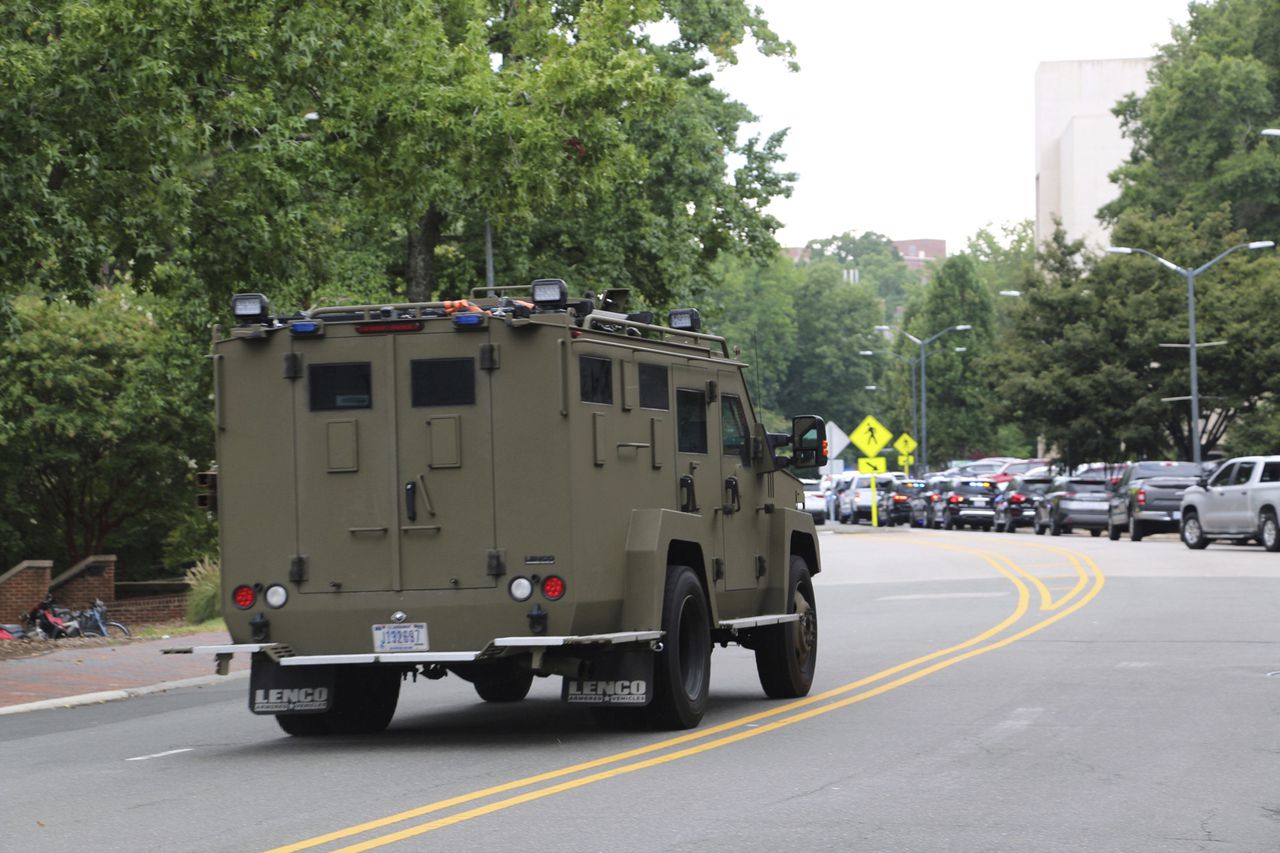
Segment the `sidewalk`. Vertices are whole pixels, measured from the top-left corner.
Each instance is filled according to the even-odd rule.
[[[229,643],[228,634],[220,631],[176,636],[170,639],[139,641],[118,645],[58,650],[42,655],[0,661],[0,715],[53,707],[65,707],[107,701],[180,687],[209,683],[222,678],[214,673],[213,655],[161,654],[162,649]],[[248,655],[235,655],[231,661],[231,677],[242,677],[249,671]]]

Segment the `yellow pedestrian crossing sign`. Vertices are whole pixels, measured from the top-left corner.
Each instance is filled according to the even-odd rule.
[[[892,434],[885,426],[872,416],[868,415],[850,435],[851,441],[868,457],[878,456],[891,439]]]
[[[912,436],[908,433],[903,432],[894,443],[895,448],[901,455],[908,455],[912,454],[918,445]]]
[[[883,457],[859,457],[857,461],[859,473],[875,474],[887,472],[887,460]]]

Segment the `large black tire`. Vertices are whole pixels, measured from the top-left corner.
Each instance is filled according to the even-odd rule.
[[[1042,536],[1045,532],[1045,527],[1039,523],[1039,520],[1033,522],[1034,531],[1035,535]]]
[[[505,658],[477,668],[470,676],[478,697],[488,702],[513,702],[523,700],[528,694],[534,677],[531,669],[515,658]]]
[[[790,561],[788,613],[799,613],[799,621],[766,627],[759,631],[755,647],[756,666],[762,688],[770,698],[785,699],[802,697],[809,693],[816,668],[818,630],[816,604],[809,567],[801,556],[793,555]]]
[[[649,717],[657,727],[674,729],[696,728],[705,712],[709,694],[711,645],[709,612],[705,591],[693,570],[685,566],[668,566],[663,608],[662,626],[664,633],[662,650],[656,654],[654,673],[654,697],[647,709]]]
[[[1131,511],[1129,518],[1129,525],[1128,532],[1130,541],[1138,542],[1142,540],[1147,533],[1141,523]]]
[[[1270,510],[1265,510],[1260,521],[1259,540],[1265,549],[1270,552],[1280,551],[1280,525],[1274,512]]]
[[[1197,514],[1192,510],[1183,515],[1181,524],[1180,535],[1187,548],[1194,550],[1202,550],[1208,546],[1209,540],[1205,535]]]
[[[1103,531],[1099,528],[1094,528],[1089,531],[1091,536],[1096,538],[1100,536]]]
[[[1059,536],[1063,532],[1063,528],[1060,524],[1056,515],[1052,515],[1050,518],[1049,529],[1050,536]]]
[[[1122,529],[1110,523],[1110,518],[1108,521],[1107,532],[1109,540],[1114,541],[1118,541],[1121,537]]]
[[[298,736],[310,736],[330,734],[366,734],[379,732],[386,728],[395,713],[401,682],[401,672],[396,669],[374,665],[339,666],[335,672],[333,702],[329,710],[315,714],[277,714],[277,724],[288,734]]]

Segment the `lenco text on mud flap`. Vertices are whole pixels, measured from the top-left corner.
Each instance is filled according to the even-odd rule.
[[[624,650],[601,658],[592,665],[589,678],[577,679],[565,677],[562,690],[562,700],[570,704],[601,704],[639,706],[648,705],[652,698],[653,658],[650,654],[634,650]]]
[[[249,700],[250,711],[257,714],[300,713],[321,713],[329,710],[333,700],[334,675],[332,667],[322,666],[284,668],[268,660],[254,659],[251,669]]]

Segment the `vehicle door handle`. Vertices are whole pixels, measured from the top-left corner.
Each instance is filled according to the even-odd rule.
[[[725,481],[726,496],[727,500],[722,509],[725,515],[730,514],[741,510],[741,503],[739,483],[736,477],[729,477]]]
[[[699,508],[696,501],[695,486],[692,475],[684,475],[680,477],[679,483],[681,506],[681,511],[686,512],[697,512]]]
[[[414,481],[410,481],[405,484],[405,508],[406,516],[409,521],[417,521],[416,498],[417,485]]]

